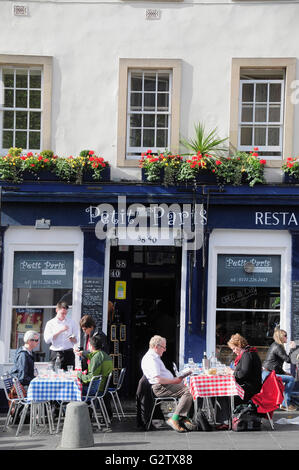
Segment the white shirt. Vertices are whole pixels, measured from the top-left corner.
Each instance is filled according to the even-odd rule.
[[[69,339],[69,336],[74,335],[76,338],[76,342],[78,342],[79,335],[78,333],[78,329],[74,323],[71,318],[66,317],[63,321],[59,320],[56,315],[55,317],[47,322],[44,332],[44,339],[47,344],[52,343],[49,349],[56,351],[60,351],[69,349],[73,349],[74,345]],[[54,340],[53,337],[64,325],[68,325],[68,330],[61,333]]]
[[[144,374],[151,384],[155,384],[158,383],[156,378],[157,376],[165,378],[174,378],[173,374],[166,368],[160,356],[154,350],[150,348],[144,356],[141,362],[141,367]]]

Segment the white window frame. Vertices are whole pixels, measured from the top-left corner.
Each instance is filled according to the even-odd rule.
[[[172,108],[172,70],[146,69],[130,69],[128,73],[128,98],[127,121],[127,140],[126,159],[140,159],[142,153],[144,153],[150,148],[154,154],[159,151],[163,151],[170,147],[170,138],[171,128],[170,128]],[[156,109],[153,111],[144,110],[144,97],[147,92],[141,91],[142,97],[142,109],[137,111],[130,111],[131,83],[131,73],[142,73],[142,79],[144,83],[144,75],[148,73],[152,73],[156,74],[156,86],[157,82],[158,74],[168,74],[169,78],[169,88],[167,93],[169,99],[167,111],[157,111],[157,97],[158,93],[166,94],[166,92],[161,92],[157,90],[157,85],[155,91],[151,91],[148,93],[155,93]],[[145,114],[157,116],[157,114],[168,115],[167,138],[167,143],[165,147],[160,147],[153,145],[137,147],[130,147],[130,132],[131,128],[130,123],[130,118],[132,114],[145,115]],[[157,130],[162,129],[156,126],[148,129],[154,130],[156,136]],[[143,124],[141,127],[142,139],[143,137],[143,130],[147,129]]]
[[[14,71],[14,76],[16,75],[16,71],[22,69],[27,71],[28,81],[26,90],[28,90],[27,103],[27,107],[22,108],[16,107],[15,98],[16,90],[24,88],[19,88],[14,85],[14,100],[13,107],[8,107],[4,106],[4,95],[0,102],[0,148],[3,153],[8,153],[6,152],[10,149],[3,146],[3,117],[5,111],[10,111],[14,112],[13,140],[13,143],[11,147],[18,147],[15,141],[16,133],[16,112],[27,112],[27,128],[21,130],[22,132],[26,132],[27,136],[26,137],[27,142],[29,145],[29,132],[39,132],[40,136],[40,145],[39,149],[30,148],[28,144],[23,150],[26,151],[34,151],[32,152],[40,151],[43,147],[42,137],[43,133],[42,125],[43,119],[42,120],[43,108],[43,71],[42,67],[29,66],[23,65],[16,66],[8,65],[4,65],[0,67],[0,83],[3,83],[3,69],[10,69]],[[29,76],[31,70],[37,70],[41,72],[41,88],[34,88],[33,91],[40,90],[41,108],[30,108],[29,104],[29,95],[30,87]],[[40,112],[41,117],[40,122],[40,130],[35,130],[29,129],[29,122],[30,124],[29,113],[31,112]],[[3,87],[3,94],[4,92],[4,85]],[[16,83],[16,80],[13,81]]]
[[[264,80],[256,79],[248,80],[240,79],[239,102],[239,121],[238,144],[238,149],[242,151],[252,151],[253,147],[258,147],[259,152],[280,152],[280,155],[267,155],[267,158],[270,158],[274,160],[281,160],[283,148],[283,137],[284,115],[284,104],[285,84],[285,80],[281,79],[262,79]],[[267,101],[260,104],[266,105],[267,109],[267,119],[265,122],[255,121],[255,109],[258,104],[256,101],[256,84],[275,84],[277,83],[281,84],[281,98],[279,103],[271,102],[271,104],[280,104],[280,122],[271,122],[268,120],[270,103],[269,98],[269,92],[270,88],[268,85],[268,92]],[[267,145],[254,144],[254,132],[257,127],[279,127],[279,140],[280,144],[276,146]],[[250,122],[242,121],[242,105],[246,104],[248,103],[242,101],[243,89],[243,84],[254,84],[254,95],[253,102],[247,102],[253,105],[253,121]],[[245,145],[241,145],[241,127],[248,127],[252,128],[253,136],[253,144],[249,146]]]
[[[13,285],[14,251],[27,251],[44,252],[72,251],[74,256],[73,293],[72,318],[79,325],[81,314],[82,282],[83,264],[83,233],[79,228],[61,227],[53,227],[47,231],[43,231],[41,237],[41,231],[31,227],[9,227],[6,231],[4,237],[3,283],[0,340],[0,364],[7,363],[9,359],[10,347],[13,298]]]
[[[269,255],[281,255],[280,312],[280,326],[290,334],[291,328],[291,301],[292,239],[291,235],[288,231],[264,230],[251,230],[217,229],[211,233],[209,244],[209,252],[207,314],[207,325],[206,342],[208,355],[216,350],[216,320],[217,298],[217,278],[218,254]]]

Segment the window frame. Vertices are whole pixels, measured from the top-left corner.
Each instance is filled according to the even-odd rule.
[[[239,146],[240,105],[240,101],[241,73],[242,69],[255,69],[259,72],[263,70],[284,70],[285,74],[284,87],[284,94],[283,113],[284,119],[282,127],[282,157],[272,156],[267,157],[267,167],[281,167],[283,160],[292,155],[293,149],[294,108],[291,98],[292,90],[291,85],[296,76],[296,58],[233,58],[231,72],[231,92],[230,115],[230,141],[232,148],[242,150]]]
[[[8,68],[17,69],[39,69],[42,71],[41,78],[41,109],[40,150],[51,148],[51,117],[52,85],[52,57],[48,56],[10,55],[0,54],[0,58],[1,78],[2,76],[2,69]],[[0,152],[5,153],[8,149],[2,147],[3,119],[3,112],[6,110],[11,110],[14,112],[23,110],[23,108],[5,108],[1,104],[0,111]],[[4,104],[4,100],[2,98],[0,102]],[[27,148],[23,150],[28,151],[32,149]],[[38,151],[36,148],[31,151]],[[29,112],[29,107],[25,110]],[[16,132],[15,125],[13,131]],[[27,129],[29,125],[27,122]],[[5,90],[1,90],[2,93]]]
[[[117,144],[117,165],[120,167],[138,167],[140,156],[127,158],[127,153],[129,134],[128,104],[129,82],[129,75],[130,71],[160,71],[169,72],[172,76],[172,85],[170,91],[171,112],[169,121],[169,150],[174,153],[178,153],[179,149],[180,110],[181,74],[181,59],[119,59],[119,85],[118,108],[118,121]]]

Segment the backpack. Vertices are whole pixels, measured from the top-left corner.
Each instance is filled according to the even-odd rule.
[[[245,431],[257,431],[261,430],[261,418],[257,412],[257,406],[250,402],[249,403],[240,405],[234,410],[232,418],[232,430],[236,432]]]
[[[193,422],[196,426],[196,430],[199,431],[203,431],[207,432],[212,430],[212,427],[209,422],[203,410],[199,409],[197,412],[197,413],[193,418]]]

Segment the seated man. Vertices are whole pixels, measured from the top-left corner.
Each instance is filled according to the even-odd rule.
[[[24,338],[24,346],[20,347],[16,352],[15,356],[13,369],[11,370],[11,374],[19,379],[20,383],[27,388],[31,381],[35,377],[34,372],[34,356],[33,349],[37,347],[39,340],[39,333],[33,330],[30,330],[25,333]]]
[[[105,352],[101,350],[102,342],[101,336],[95,336],[91,337],[89,342],[90,352],[84,351],[75,350],[75,354],[81,357],[86,357],[88,364],[88,368],[86,376],[82,372],[78,372],[78,377],[83,384],[83,395],[86,395],[89,383],[93,376],[97,376],[101,375],[102,379],[100,385],[99,391],[103,393],[107,379],[107,378],[113,369],[113,365],[112,358]],[[112,418],[112,410],[110,401],[111,397],[109,393],[105,395],[104,400],[109,417]]]
[[[182,377],[174,377],[172,373],[166,368],[161,358],[161,357],[166,349],[166,339],[157,335],[152,337],[149,343],[149,350],[144,356],[141,362],[141,367],[144,374],[152,386],[153,393],[157,397],[161,397],[170,396],[179,398],[178,404],[171,418],[166,423],[178,432],[184,432],[188,429],[193,431],[194,427],[188,416],[188,414],[193,404],[193,399],[189,390],[182,382]],[[184,429],[180,424],[180,420],[184,423]]]

